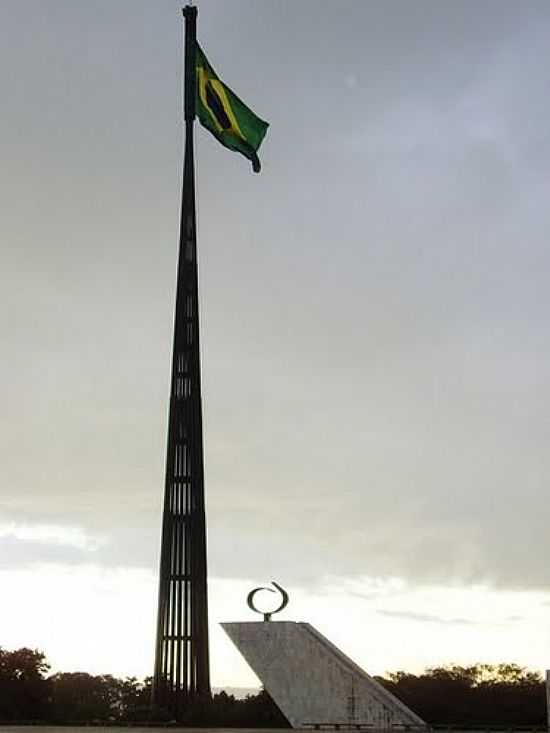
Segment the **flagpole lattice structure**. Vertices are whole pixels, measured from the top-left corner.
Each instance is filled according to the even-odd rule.
[[[195,69],[197,7],[188,6],[183,9],[185,21],[185,150],[173,349],[160,566],[157,631],[153,685],[153,705],[168,710],[176,720],[191,702],[210,695],[207,586],[206,536],[199,333],[198,275],[196,229],[193,128],[195,115],[196,81]]]
[[[206,538],[199,332],[198,273],[196,230],[193,130],[195,117],[225,147],[249,159],[255,172],[261,169],[258,150],[270,124],[260,118],[218,77],[196,40],[197,8],[189,5],[182,10],[185,20],[185,73],[184,78],[185,146],[179,252],[175,315],[160,566],[157,631],[152,696],[152,711],[163,708],[177,721],[192,702],[210,697],[207,586]]]

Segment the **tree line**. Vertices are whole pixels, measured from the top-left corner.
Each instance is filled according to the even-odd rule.
[[[400,671],[376,679],[430,724],[465,726],[545,726],[546,716],[544,680],[541,675],[514,664],[487,665],[479,664],[467,667],[455,665],[430,668],[418,675]],[[49,674],[50,667],[43,652],[25,648],[9,651],[0,648],[0,722],[42,721],[49,723],[73,723],[96,722],[126,723],[150,720],[151,677],[141,681],[134,677],[120,679],[110,675],[95,675],[79,672]],[[250,728],[288,727],[288,722],[264,690],[241,700],[222,692],[214,695],[208,703],[202,702],[186,711],[182,724]],[[154,720],[169,720],[169,715],[165,711],[156,710]]]
[[[387,678],[377,678],[382,684],[425,720],[431,724],[472,727],[497,725],[508,726],[540,726],[546,728],[546,695],[544,678],[538,673],[530,671],[516,664],[478,664],[466,667],[455,665],[430,668],[420,675],[414,675],[401,671],[389,674]]]
[[[151,677],[141,681],[134,677],[120,679],[110,675],[93,675],[83,672],[60,672],[49,676],[50,667],[43,652],[26,648],[10,651],[0,648],[0,723],[31,722],[58,723],[88,723],[92,722],[127,723],[151,720]],[[266,692],[262,691],[243,700],[222,692],[214,695],[208,702],[189,707],[180,723],[185,724],[234,727],[288,727],[288,723]],[[152,719],[160,722],[170,720],[170,714],[160,709],[156,709]]]

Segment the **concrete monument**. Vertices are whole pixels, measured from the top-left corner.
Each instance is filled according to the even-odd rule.
[[[293,728],[337,727],[364,728],[375,730],[402,729],[427,729],[426,723],[403,703],[357,665],[310,624],[284,621],[271,621],[272,612],[264,615],[264,622],[221,623],[221,625],[260,680]],[[253,605],[254,594],[261,589],[255,589],[248,597],[250,607],[257,610]],[[274,583],[276,588],[284,593],[282,607],[287,603],[288,595]]]

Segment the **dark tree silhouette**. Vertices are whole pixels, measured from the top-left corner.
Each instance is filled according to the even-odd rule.
[[[118,679],[110,675],[91,675],[83,672],[55,674],[47,678],[49,667],[43,652],[24,648],[9,652],[0,647],[0,722],[25,721],[66,722],[133,722],[170,719],[169,713],[158,709],[152,716],[150,706],[151,678],[140,681],[135,678]],[[465,726],[546,726],[545,685],[542,676],[514,664],[487,665],[478,664],[467,667],[455,665],[431,668],[419,675],[398,671],[378,680],[430,724]],[[288,722],[265,690],[241,700],[222,692],[210,699],[196,702],[186,712],[182,724],[221,727],[259,728],[288,727]]]
[[[121,682],[120,692],[121,714],[121,718],[126,721],[136,722],[148,720],[152,714],[150,708],[151,700],[152,676],[146,678],[141,682],[134,677],[127,678]]]
[[[43,719],[47,715],[50,687],[49,683],[44,677],[49,668],[44,654],[36,650],[24,648],[10,652],[0,648],[0,720],[10,721],[21,720]]]
[[[120,682],[110,675],[95,676],[81,672],[72,673],[58,673],[51,678],[52,690],[52,718],[57,721],[84,721],[117,719],[121,713],[120,698]]]
[[[389,679],[379,677],[379,681],[430,724],[465,725],[515,725],[532,726],[545,725],[546,715],[544,681],[540,675],[513,664],[496,665],[478,664],[467,667],[455,665],[431,668],[419,676],[400,671],[389,675]]]
[[[261,690],[257,695],[250,695],[243,699],[237,699],[233,695],[229,695],[223,691],[214,695],[209,702],[196,702],[192,708],[188,709],[181,722],[185,725],[220,727],[253,728],[285,728],[290,727],[287,720],[265,690]]]

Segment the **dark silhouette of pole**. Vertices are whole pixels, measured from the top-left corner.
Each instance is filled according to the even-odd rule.
[[[196,88],[196,28],[197,8],[187,5],[183,10],[185,21],[185,150],[172,366],[160,567],[157,632],[152,706],[168,709],[177,720],[190,702],[210,695],[207,592],[206,535],[205,511],[199,335],[198,278],[196,232],[193,132]]]

